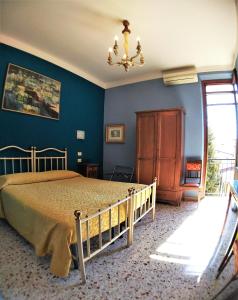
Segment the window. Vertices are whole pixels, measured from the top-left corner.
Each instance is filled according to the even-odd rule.
[[[236,100],[235,95],[236,89],[231,81],[207,81],[203,83],[204,108],[205,148],[204,161],[205,169],[207,175],[206,182],[206,193],[213,194],[221,193],[229,180],[233,179],[234,173],[236,150],[236,138],[237,134],[236,129]]]

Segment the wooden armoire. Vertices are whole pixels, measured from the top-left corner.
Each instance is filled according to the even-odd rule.
[[[138,183],[150,184],[156,176],[158,180],[157,191],[157,199],[163,201],[178,205],[179,205],[181,201],[182,191],[180,186],[184,159],[183,157],[184,141],[184,110],[181,108],[172,109],[137,112],[137,142],[136,165],[136,175]]]

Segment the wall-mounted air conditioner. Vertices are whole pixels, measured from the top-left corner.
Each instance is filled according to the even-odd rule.
[[[193,83],[198,82],[198,78],[197,74],[196,69],[194,66],[190,66],[188,67],[184,67],[173,69],[171,69],[163,71],[163,80],[165,85],[173,85],[182,84]]]

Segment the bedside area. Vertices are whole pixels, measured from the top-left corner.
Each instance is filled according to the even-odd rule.
[[[95,163],[78,163],[78,172],[84,176],[92,178],[99,178],[99,164]]]

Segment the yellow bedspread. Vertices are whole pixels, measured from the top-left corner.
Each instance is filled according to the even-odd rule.
[[[19,233],[34,246],[37,255],[42,256],[48,254],[52,255],[50,268],[52,273],[58,276],[67,276],[69,272],[71,261],[70,244],[76,243],[75,231],[74,210],[78,209],[82,211],[82,216],[90,215],[124,197],[128,194],[128,188],[134,186],[137,190],[144,187],[144,185],[114,182],[87,178],[73,172],[69,174],[65,171],[55,176],[54,173],[44,172],[49,174],[40,174],[32,173],[32,180],[31,175],[27,174],[26,179],[22,180],[19,173],[19,178],[9,179],[4,181],[0,179],[0,203],[2,207],[2,212],[0,212]],[[98,234],[98,226],[97,221],[90,222],[90,237],[94,236]],[[108,215],[102,216],[102,230],[108,230]],[[120,207],[120,223],[125,219],[125,206]],[[113,212],[113,227],[118,223],[117,210],[115,208]],[[83,240],[87,231],[83,229]],[[144,197],[148,198],[149,194]]]

